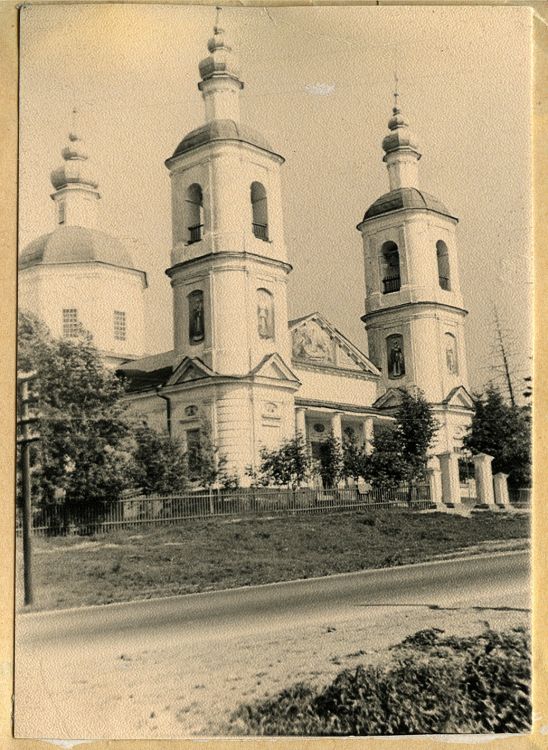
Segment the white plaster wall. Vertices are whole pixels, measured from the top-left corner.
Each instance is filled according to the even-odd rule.
[[[368,407],[376,400],[377,394],[376,380],[363,379],[340,375],[300,367],[293,362],[292,368],[302,384],[298,392],[298,398],[316,400],[334,404],[341,403],[364,407]]]
[[[362,227],[366,292],[366,312],[384,309],[407,302],[432,301],[459,307],[463,307],[459,276],[455,221],[439,214],[422,210],[396,212],[365,222]],[[389,240],[399,245],[401,286],[400,291],[387,294],[382,294],[382,245]],[[443,240],[448,248],[451,283],[451,291],[439,287],[436,246],[437,240]]]
[[[170,164],[172,195],[172,232],[173,238],[172,265],[212,252],[245,251],[288,262],[284,239],[281,200],[280,165],[282,159],[244,143],[230,141],[213,143],[181,156]],[[185,199],[187,190],[194,182],[202,186],[204,210],[204,235],[202,241],[190,244],[186,242],[188,223],[185,207]],[[251,184],[255,181],[262,183],[267,190],[269,241],[260,240],[252,234]]]
[[[98,192],[82,187],[70,185],[52,194],[52,196],[56,204],[56,212],[55,221],[59,225],[59,205],[62,204],[64,208],[64,226],[77,226],[95,228],[97,217],[97,202],[100,197]]]
[[[435,403],[443,400],[454,387],[461,385],[468,387],[468,381],[464,335],[464,316],[457,311],[446,308],[431,306],[399,311],[395,310],[376,319],[368,324],[369,349],[371,358],[381,371],[383,387],[409,387],[415,385],[423,391],[428,400]],[[386,342],[387,337],[397,333],[403,335],[405,363],[405,376],[393,380],[388,377]],[[445,333],[450,333],[456,336],[458,371],[456,374],[448,372],[446,363]]]
[[[172,280],[174,303],[174,341],[176,349],[189,356],[198,356],[210,367],[221,374],[236,375],[246,374],[252,369],[268,354],[278,351],[287,364],[290,358],[290,338],[287,326],[287,271],[278,265],[260,262],[248,257],[217,256],[176,273]],[[188,295],[197,288],[204,292],[205,336],[203,342],[191,343],[188,336]],[[275,318],[274,326],[275,334],[274,339],[263,339],[259,336],[257,314],[257,291],[260,287],[272,292]]]
[[[124,359],[145,354],[143,278],[141,273],[96,263],[76,264],[34,266],[19,272],[19,306],[21,310],[28,310],[46,323],[55,337],[62,337],[62,311],[66,308],[77,308],[79,322],[92,334],[94,345],[100,350],[114,354]],[[126,315],[126,341],[114,340],[114,310],[124,311]]]

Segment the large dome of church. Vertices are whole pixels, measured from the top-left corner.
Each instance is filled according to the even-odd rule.
[[[52,264],[81,263],[98,262],[124,268],[137,270],[130,254],[124,244],[116,238],[98,230],[77,226],[58,227],[55,231],[41,236],[27,245],[19,256],[19,268],[23,269],[39,265]]]
[[[245,124],[229,119],[220,119],[209,122],[187,134],[177,147],[172,158],[214,141],[238,141],[245,142],[272,153],[275,153],[266,139],[259,133]]]
[[[364,217],[364,221],[384,214],[403,209],[426,209],[444,215],[455,218],[444,204],[432,195],[411,187],[405,187],[393,190],[379,197],[366,211]]]

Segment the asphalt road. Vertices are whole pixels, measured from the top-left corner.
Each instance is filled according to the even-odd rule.
[[[78,609],[19,614],[16,624],[16,656],[15,711],[17,736],[68,737],[174,737],[200,733],[200,727],[216,713],[232,709],[247,696],[257,697],[265,687],[279,689],[311,674],[330,676],[330,659],[370,642],[377,650],[424,626],[461,627],[463,623],[498,622],[503,626],[527,620],[530,603],[529,552],[521,551],[486,555],[224,591]]]

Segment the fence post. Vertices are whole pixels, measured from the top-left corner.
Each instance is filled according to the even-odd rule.
[[[442,500],[444,505],[450,508],[459,507],[461,506],[458,455],[453,452],[446,452],[438,455],[440,464],[442,484]]]
[[[481,453],[473,456],[477,490],[477,498],[478,502],[476,507],[480,507],[493,509],[496,508],[493,489],[493,478],[491,464],[494,458],[486,453]]]
[[[510,507],[507,479],[509,475],[499,471],[493,478],[495,501],[498,506],[505,507]]]

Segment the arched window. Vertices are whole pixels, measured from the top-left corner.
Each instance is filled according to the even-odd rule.
[[[203,196],[201,186],[195,182],[187,188],[186,197],[186,208],[187,230],[188,231],[187,240],[188,244],[199,242],[203,236],[204,217],[203,208]]]
[[[436,244],[437,262],[439,285],[442,289],[449,291],[451,289],[450,280],[449,255],[447,246],[444,241],[438,240]]]
[[[205,335],[203,292],[200,290],[195,290],[188,295],[189,336],[190,343],[197,343],[203,340]]]
[[[252,224],[252,228],[254,236],[264,241],[268,241],[268,215],[266,191],[263,185],[258,182],[253,182],[251,185]]]
[[[382,280],[383,286],[383,293],[385,294],[399,291],[401,284],[399,255],[398,246],[393,241],[386,241],[381,248],[383,268],[383,276]]]
[[[405,364],[403,342],[403,338],[401,334],[394,334],[386,338],[387,352],[387,371],[389,379],[396,379],[405,375]]]
[[[456,337],[450,333],[445,333],[445,348],[446,364],[448,372],[452,374],[458,374],[458,363]]]
[[[259,337],[262,339],[274,339],[274,303],[272,293],[266,289],[261,288],[257,290],[257,320]]]

